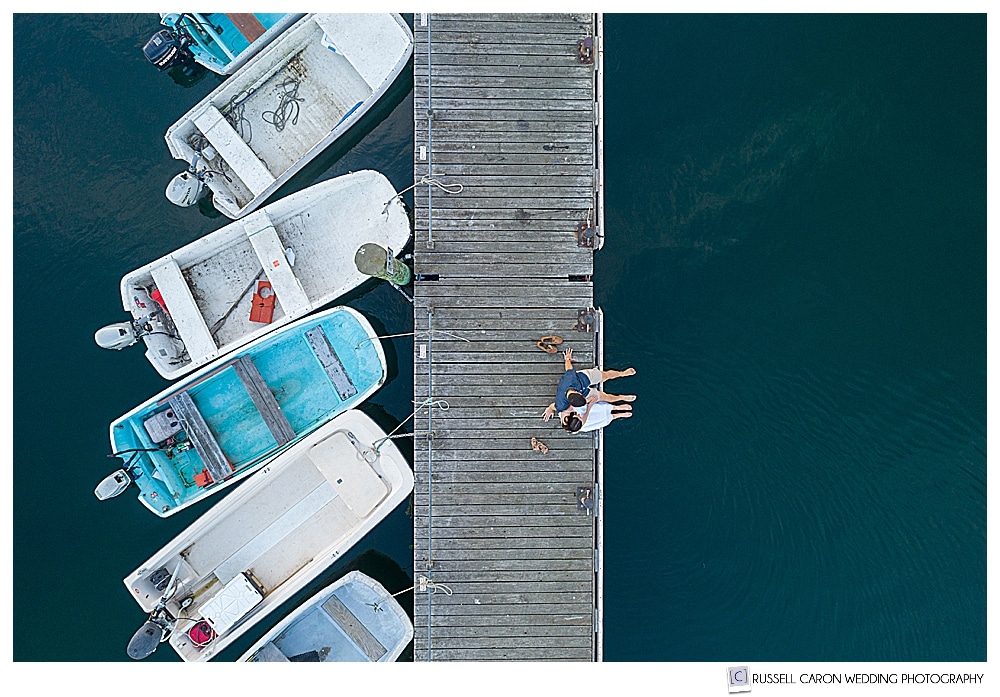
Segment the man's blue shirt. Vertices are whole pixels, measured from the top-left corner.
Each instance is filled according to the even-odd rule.
[[[571,369],[566,371],[559,381],[557,388],[557,393],[555,401],[556,411],[558,413],[567,409],[571,406],[566,396],[567,390],[575,389],[585,396],[590,385],[590,380],[585,374],[581,373],[574,369]]]

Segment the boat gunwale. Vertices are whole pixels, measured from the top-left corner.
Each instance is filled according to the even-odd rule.
[[[360,583],[369,587],[382,598],[377,605],[390,609],[402,623],[406,629],[403,640],[397,643],[383,658],[376,662],[394,662],[413,638],[414,631],[412,621],[394,596],[377,580],[358,570],[353,570],[328,585],[300,604],[275,624],[254,644],[241,655],[237,662],[248,662],[259,649],[308,612],[319,609],[322,604],[340,588],[351,583]]]
[[[298,568],[278,585],[268,589],[261,602],[223,634],[216,638],[214,645],[205,652],[191,659],[184,655],[171,639],[169,643],[183,660],[205,661],[211,658],[289,599],[349,550],[400,505],[412,492],[414,481],[412,470],[404,455],[390,439],[381,447],[377,467],[371,467],[389,487],[388,493],[364,518],[360,518],[346,536],[333,541],[314,554],[311,560]],[[360,431],[362,426],[369,435],[384,436],[386,432],[369,416],[355,407],[344,412],[298,441],[286,451],[284,460],[270,463],[259,471],[259,477],[239,488],[198,518],[122,580],[124,585],[143,611],[150,612],[158,601],[146,602],[132,591],[132,584],[149,571],[171,563],[205,532],[240,510],[242,505],[270,485],[278,475],[316,444],[342,431]],[[175,594],[175,599],[183,596]]]
[[[229,248],[248,238],[242,219],[230,221],[221,227],[123,275],[119,283],[122,306],[131,319],[135,319],[131,301],[132,293],[130,288],[133,283],[142,286],[152,283],[151,270],[169,259],[176,263],[182,271],[212,258],[221,250]],[[406,240],[395,253],[400,254],[413,236],[404,207],[394,186],[385,175],[377,170],[364,169],[322,181],[276,201],[261,209],[265,212],[278,209],[282,215],[293,212],[296,202],[313,198],[322,203],[324,197],[338,194],[338,190],[352,186],[382,186],[383,182],[394,195],[389,201],[396,203],[391,209],[399,214],[390,217],[382,230],[387,238],[406,227]],[[341,292],[332,291],[316,298],[309,296],[310,302],[291,315],[286,314],[235,340],[217,346],[216,350],[169,371],[149,354],[151,349],[147,347],[146,358],[161,377],[171,381],[181,378],[273,331],[277,330],[307,315],[316,309],[334,301],[368,281],[371,277],[366,277]],[[389,227],[390,221],[399,221],[399,225]],[[169,298],[163,300],[169,308]]]
[[[378,14],[389,14],[403,31],[408,40],[396,63],[383,80],[359,106],[345,115],[323,138],[301,154],[293,164],[283,171],[259,194],[249,199],[247,203],[236,211],[229,210],[221,200],[216,201],[216,208],[230,219],[237,220],[261,206],[274,192],[361,119],[388,90],[402,72],[412,56],[414,45],[413,33],[399,13],[373,13]],[[232,88],[231,77],[210,93],[167,129],[164,137],[171,153],[175,158],[190,164],[186,151],[191,149],[185,139],[174,135],[186,126],[200,132],[194,124],[193,114],[202,112],[209,106],[213,106],[218,95]],[[292,42],[296,33],[310,22],[316,24],[313,18],[318,14],[329,13],[309,13],[287,29],[281,36],[251,58],[242,66],[241,70],[250,70],[285,42]],[[317,23],[321,36],[326,32]],[[239,174],[233,170],[233,175],[243,181]],[[351,58],[345,56],[349,63]]]
[[[252,459],[231,476],[202,489],[188,500],[171,507],[165,512],[154,508],[144,497],[141,488],[137,498],[152,512],[160,518],[166,518],[229,487],[261,469],[295,445],[333,420],[357,407],[383,386],[388,374],[388,367],[383,347],[375,329],[363,314],[348,306],[337,306],[316,314],[303,317],[273,332],[259,337],[241,349],[240,355],[244,355],[258,345],[273,338],[281,331],[293,331],[299,322],[303,326],[314,322],[318,327],[326,319],[342,311],[346,311],[358,321],[373,346],[382,369],[382,376],[366,389],[351,397],[354,402],[353,406],[326,420],[310,427],[297,434],[297,438],[264,454]],[[220,366],[209,363],[179,382],[171,385],[111,422],[109,429],[112,452],[116,452],[115,430],[117,425],[132,421],[139,413],[174,395],[198,384],[206,378],[219,374],[228,365]],[[233,361],[240,356],[232,356]],[[160,468],[153,466],[155,472]]]

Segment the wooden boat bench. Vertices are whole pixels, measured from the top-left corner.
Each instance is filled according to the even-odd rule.
[[[192,360],[215,353],[217,346],[179,266],[173,258],[168,258],[164,263],[151,269],[150,273],[165,302],[168,311]]]
[[[275,178],[256,154],[242,138],[214,105],[209,104],[203,111],[193,118],[194,123],[209,142],[228,164],[230,168],[243,182],[256,198],[275,182]]]
[[[266,211],[259,210],[252,213],[243,220],[246,233],[267,277],[286,316],[292,318],[307,311],[310,306],[309,298],[295,274],[285,255],[284,247]]]
[[[388,651],[341,600],[333,595],[322,604],[323,608],[344,631],[353,642],[373,661],[378,661]]]
[[[214,481],[219,482],[231,475],[233,471],[232,467],[215,438],[197,407],[187,391],[183,391],[171,398],[168,402],[173,409],[175,414],[184,424],[187,435],[195,450],[201,458]]]
[[[283,413],[276,399],[250,357],[243,355],[232,365],[235,371],[278,445],[282,446],[296,438],[296,434]]]
[[[251,13],[226,13],[227,17],[249,43],[253,43],[265,33],[265,28],[259,20]]]
[[[314,353],[342,400],[346,400],[359,392],[346,372],[341,361],[332,346],[322,326],[318,326],[306,332],[305,336]]]

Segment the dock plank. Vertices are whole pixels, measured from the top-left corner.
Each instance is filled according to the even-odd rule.
[[[414,182],[429,176],[444,185],[462,184],[462,191],[453,193],[419,183],[414,193],[414,400],[440,400],[437,407],[418,409],[414,419],[414,574],[450,586],[454,595],[414,592],[414,660],[595,660],[599,657],[595,518],[577,507],[576,488],[597,481],[597,441],[591,434],[571,435],[541,417],[564,370],[562,355],[538,350],[538,337],[559,334],[581,368],[592,366],[598,351],[595,333],[576,330],[579,310],[594,307],[593,250],[578,246],[575,230],[582,221],[598,222],[597,83],[593,66],[579,62],[577,42],[598,30],[594,14],[439,14],[414,15]],[[548,456],[531,450],[531,436],[544,440],[551,450]]]

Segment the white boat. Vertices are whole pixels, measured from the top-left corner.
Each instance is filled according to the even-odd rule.
[[[128,644],[128,656],[138,659],[148,656],[165,640],[185,661],[207,661],[299,591],[347,551],[411,494],[413,486],[413,472],[395,445],[369,417],[353,409],[337,417],[287,450],[182,532],[123,581],[129,593],[150,616]]]
[[[359,571],[352,571],[312,597],[272,628],[240,658],[240,662],[394,662],[413,638],[413,625],[403,609],[381,584]]]
[[[354,257],[361,245],[372,243],[399,253],[410,239],[410,225],[405,208],[388,179],[378,172],[366,170],[328,180],[288,196],[123,276],[120,285],[123,307],[131,316],[130,320],[101,328],[94,338],[103,347],[120,349],[142,341],[146,347],[146,357],[162,377],[174,380],[342,296],[369,278],[356,267]]]
[[[193,205],[209,188],[216,208],[234,220],[255,209],[284,182],[349,129],[388,89],[411,58],[413,35],[399,14],[308,14],[289,28],[168,129],[165,138],[172,155],[189,163],[189,170],[176,176],[167,187],[167,198],[179,205]]]

